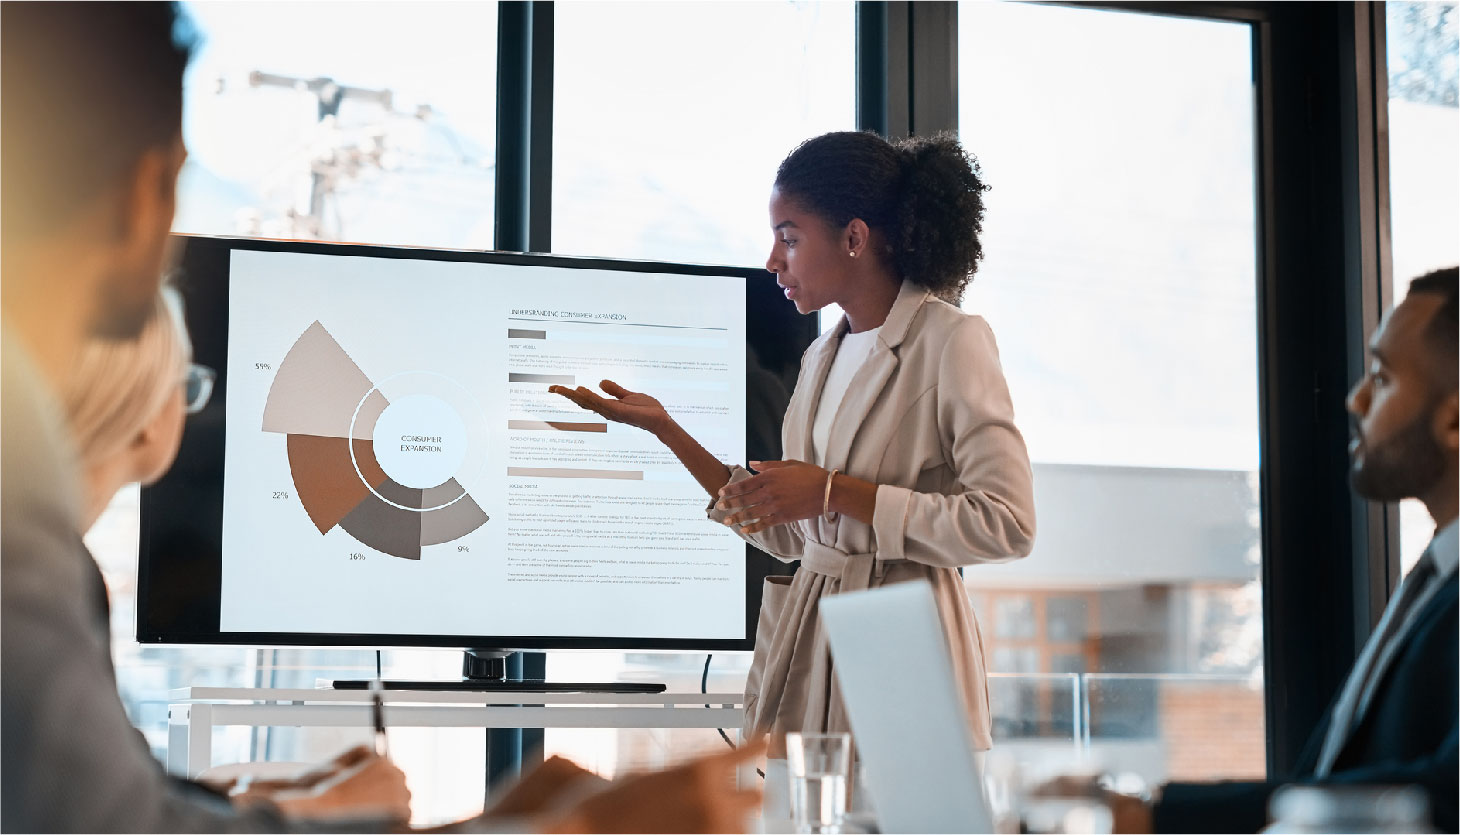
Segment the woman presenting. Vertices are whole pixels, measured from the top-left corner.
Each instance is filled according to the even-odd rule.
[[[689,436],[654,398],[603,380],[605,398],[583,387],[550,389],[609,419],[646,429],[664,442],[715,500],[709,514],[761,549],[802,566],[787,586],[769,579],[745,701],[747,740],[771,734],[772,756],[779,756],[785,731],[838,732],[849,728],[816,611],[821,596],[923,578],[933,587],[978,750],[990,748],[990,718],[981,636],[957,568],[1024,557],[1033,546],[1034,516],[1031,469],[992,337],[986,321],[955,306],[981,258],[982,184],[976,165],[949,136],[888,142],[870,133],[838,132],[807,140],[781,162],[770,198],[770,223],[776,238],[766,266],[803,315],[837,303],[846,316],[808,349],[782,427],[786,460],[727,467]]]

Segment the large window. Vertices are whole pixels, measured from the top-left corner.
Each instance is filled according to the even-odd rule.
[[[988,640],[991,666],[1006,697],[995,710],[1005,750],[1037,760],[1048,737],[1077,736],[1112,764],[1144,772],[1147,779],[1259,776],[1264,773],[1259,566],[1255,143],[1252,32],[1246,24],[1051,6],[974,2],[959,4],[959,126],[962,143],[979,158],[988,184],[984,262],[963,304],[991,322],[1034,466],[1039,533],[1032,556],[1010,565],[970,567],[964,574]],[[1198,731],[1211,704],[1230,705],[1247,733],[1213,741]],[[1052,692],[1048,676],[1074,678]]]
[[[185,80],[185,138],[191,153],[181,179],[177,231],[464,248],[491,248],[493,231],[497,4],[493,3],[218,2],[187,5],[203,39]]]
[[[559,2],[555,11],[552,245],[560,253],[745,265],[762,265],[770,248],[767,201],[778,163],[798,142],[827,131],[855,129],[853,3],[759,2]]]
[[[1460,37],[1460,17],[1455,3],[1391,2],[1386,5],[1388,74],[1389,172],[1394,303],[1402,300],[1410,280],[1433,269],[1460,265],[1460,247],[1455,230],[1460,227],[1460,131]],[[1426,548],[1435,529],[1422,503],[1409,499],[1401,503],[1401,569],[1407,573]]]

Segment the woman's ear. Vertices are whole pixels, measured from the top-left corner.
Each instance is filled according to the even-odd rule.
[[[867,224],[860,218],[854,218],[848,224],[844,231],[844,244],[849,254],[853,257],[861,257],[867,250],[870,234],[870,230]]]
[[[178,394],[168,400],[153,419],[148,421],[136,434],[126,448],[125,453],[129,459],[129,480],[149,484],[160,478],[171,465],[176,456],[181,439],[185,414],[180,388]]]

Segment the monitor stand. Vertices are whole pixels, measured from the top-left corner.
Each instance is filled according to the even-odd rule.
[[[383,680],[380,685],[385,690],[579,693],[663,693],[666,689],[666,684],[649,682],[552,682],[541,680],[509,680],[506,676],[506,659],[512,650],[474,649],[465,651],[463,662],[463,679],[456,681],[413,681]],[[333,689],[348,690],[368,689],[372,680],[336,680],[332,682]]]

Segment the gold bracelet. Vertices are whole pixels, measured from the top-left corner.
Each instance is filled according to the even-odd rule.
[[[826,482],[824,493],[823,512],[823,516],[829,516],[831,512],[830,509],[830,499],[834,477],[840,471],[834,467],[829,473]]]

